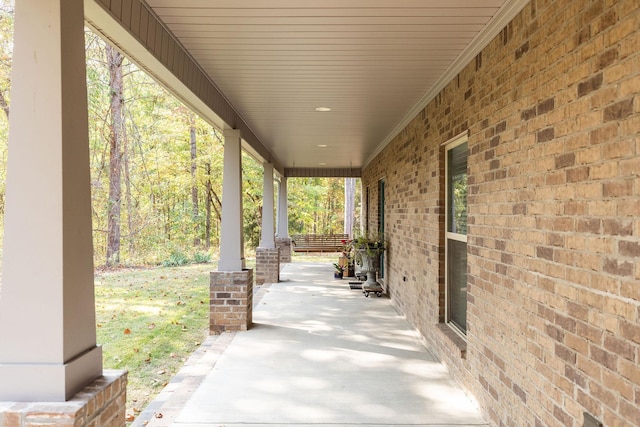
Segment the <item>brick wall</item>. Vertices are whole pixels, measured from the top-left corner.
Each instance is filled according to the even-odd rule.
[[[262,248],[258,247],[256,250],[255,285],[261,285],[265,283],[279,283],[280,261],[280,247],[272,248]]]
[[[209,327],[211,335],[217,335],[227,332],[246,331],[252,326],[253,289],[253,269],[246,269],[242,271],[215,271],[210,273],[210,318]]]
[[[385,229],[389,243],[385,283],[394,302],[460,380],[476,397],[495,426],[582,426],[584,411],[608,425],[640,425],[640,137],[640,14],[637,0],[569,0],[561,2],[533,0],[460,74],[456,76],[402,132],[363,170],[363,186],[370,189],[370,228],[377,229],[377,180],[386,179]],[[444,142],[467,130],[469,135],[468,315],[466,344],[451,338],[444,326]]]
[[[127,375],[126,371],[105,370],[102,376],[66,402],[0,402],[0,427],[38,427],[42,426],[59,427],[123,427],[127,424],[125,420]]]
[[[275,241],[276,243],[276,247],[279,248],[280,259],[280,263],[291,263],[292,257],[291,238],[280,238],[276,237]]]

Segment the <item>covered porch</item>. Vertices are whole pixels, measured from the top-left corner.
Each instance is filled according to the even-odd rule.
[[[90,25],[225,136],[221,246],[218,270],[212,273],[212,286],[222,286],[211,303],[242,308],[218,319],[212,310],[212,333],[237,333],[226,354],[244,358],[233,347],[257,339],[278,340],[275,330],[331,346],[328,352],[297,347],[298,361],[345,356],[362,382],[374,378],[358,352],[398,363],[375,373],[390,376],[388,384],[404,380],[421,409],[435,403],[444,418],[450,409],[436,403],[423,366],[437,366],[436,381],[451,379],[403,332],[389,336],[317,320],[327,313],[295,318],[301,308],[276,299],[280,291],[313,300],[328,292],[336,301],[376,308],[368,325],[392,320],[378,317],[393,304],[464,388],[473,394],[490,425],[561,426],[635,425],[640,418],[640,143],[640,11],[636,0],[446,0],[263,1],[259,0],[16,0],[15,41],[6,200],[3,280],[0,299],[0,426],[28,425],[22,410],[34,402],[54,402],[38,408],[36,422],[69,425],[123,426],[126,373],[103,372],[101,351],[95,332],[83,26]],[[255,283],[280,282],[280,245],[288,246],[286,180],[298,176],[361,177],[366,231],[383,232],[388,243],[382,280],[389,299],[336,298],[330,286],[274,284],[272,300],[296,319],[271,318],[269,309],[255,308],[258,326],[252,330],[254,272],[245,265],[242,225],[242,149],[263,163],[265,206]],[[400,402],[374,401],[370,407],[358,390],[359,407],[407,421]],[[261,383],[251,382],[279,396],[278,380]],[[340,422],[342,415],[326,406],[326,420]],[[250,412],[234,413],[236,422],[250,422]],[[406,377],[406,363],[424,374]],[[301,385],[322,388],[321,377]],[[194,420],[177,413],[176,419],[186,425]],[[287,420],[268,420],[301,422],[289,411]],[[375,383],[379,397],[387,384]],[[238,285],[240,296],[224,289]],[[301,395],[293,402],[311,406]],[[61,417],[61,407],[75,419]],[[348,413],[354,408],[334,402]],[[34,269],[31,258],[43,261]]]
[[[281,273],[281,282],[260,287],[254,296],[253,326],[249,331],[210,336],[154,401],[136,419],[132,427],[234,426],[371,425],[382,426],[419,425],[450,425],[487,426],[476,403],[459,385],[418,334],[395,309],[389,298],[364,298],[361,290],[349,289],[348,280],[331,279],[331,264],[296,261],[285,265]]]

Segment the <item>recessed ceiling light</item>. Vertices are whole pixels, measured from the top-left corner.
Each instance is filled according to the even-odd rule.
[[[331,111],[331,108],[329,107],[319,107],[315,108],[315,111],[322,112],[327,112]]]
[[[326,164],[326,162],[320,162],[319,165],[321,166],[325,166]]]
[[[325,144],[318,144],[317,147],[322,148],[326,148],[329,146]]]

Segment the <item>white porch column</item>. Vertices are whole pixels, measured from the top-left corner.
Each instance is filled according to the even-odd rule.
[[[83,0],[16,0],[9,148],[7,174],[3,274],[0,292],[0,401],[65,401],[102,374],[102,351],[96,344],[88,132],[84,34]]]
[[[223,179],[221,239],[220,246],[220,259],[218,265],[218,271],[242,271],[245,266],[243,238],[242,179],[241,152],[241,135],[239,130],[226,129],[224,133],[224,156]]]
[[[259,245],[262,248],[266,248],[271,249],[275,248],[274,217],[274,179],[273,175],[274,169],[274,165],[270,163],[265,163],[263,166],[264,172],[263,195],[262,223],[261,238]]]
[[[279,238],[289,238],[288,229],[288,209],[287,178],[283,175],[280,180],[278,192],[277,226],[276,235]]]
[[[242,178],[241,134],[239,130],[225,130],[223,180],[222,213],[220,252],[218,271],[210,273],[210,334],[217,334],[232,331],[246,331],[252,324],[253,290],[253,269],[245,269],[243,237]]]

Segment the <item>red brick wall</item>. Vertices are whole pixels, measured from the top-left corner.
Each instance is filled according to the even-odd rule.
[[[582,426],[584,411],[608,425],[640,425],[640,137],[640,7],[637,0],[581,0],[551,1],[533,0],[458,76],[363,170],[363,186],[370,189],[370,228],[377,229],[377,180],[386,179],[385,229],[389,243],[385,283],[395,303],[465,386],[474,394],[495,426]],[[468,330],[465,346],[455,342],[440,324],[444,318],[444,150],[441,144],[463,131],[469,131]]]

